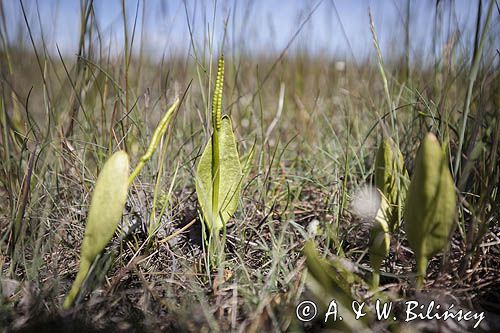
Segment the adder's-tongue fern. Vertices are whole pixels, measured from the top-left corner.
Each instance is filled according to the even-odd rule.
[[[208,228],[217,238],[220,231],[236,209],[238,203],[240,192],[240,185],[243,174],[231,121],[228,115],[222,116],[222,101],[224,70],[224,60],[222,55],[218,62],[218,68],[212,104],[212,120],[213,132],[200,158],[197,169],[196,188],[199,203],[206,224]]]

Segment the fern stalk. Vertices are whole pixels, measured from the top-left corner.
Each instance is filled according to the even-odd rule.
[[[212,172],[213,185],[212,196],[212,213],[215,220],[219,214],[218,210],[220,177],[220,163],[219,140],[219,131],[221,124],[222,100],[224,69],[224,58],[222,55],[218,63],[217,75],[212,105],[212,124],[213,128],[212,143],[212,161],[213,159]]]
[[[428,261],[428,257],[419,255],[417,257],[417,267],[416,286],[417,290],[421,290],[424,284],[424,281],[426,273]]]
[[[146,163],[152,156],[154,152],[160,143],[161,139],[165,133],[167,129],[171,119],[180,102],[178,98],[177,98],[167,112],[158,125],[154,132],[149,145],[146,152],[140,159],[138,164],[132,173],[129,177],[128,181],[129,185],[131,185]]]

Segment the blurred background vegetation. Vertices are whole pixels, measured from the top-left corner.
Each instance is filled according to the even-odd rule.
[[[428,131],[434,132],[447,152],[458,195],[457,226],[446,254],[431,261],[426,291],[441,293],[465,306],[486,311],[498,326],[500,234],[498,197],[500,136],[499,9],[498,1],[285,1],[91,1],[2,1],[0,7],[0,125],[0,238],[1,289],[0,325],[13,331],[46,325],[68,331],[82,324],[86,329],[167,330],[277,331],[303,328],[294,318],[294,307],[307,292],[305,268],[301,250],[306,239],[314,238],[324,257],[340,256],[354,264],[360,277],[367,273],[367,228],[352,213],[348,203],[359,188],[373,183],[375,151],[383,136],[395,139],[411,175],[418,144]],[[241,153],[256,145],[256,156],[236,214],[228,226],[228,256],[218,279],[203,271],[200,226],[198,222],[177,238],[161,240],[198,217],[193,179],[197,161],[210,134],[210,104],[217,58],[223,52],[226,62],[223,110],[231,116]],[[92,188],[105,159],[119,148],[129,152],[134,166],[147,146],[157,122],[178,95],[184,99],[158,152],[130,191],[121,231],[97,265],[88,289],[94,291],[69,314],[61,311],[62,301],[77,270],[78,256]],[[391,243],[390,259],[383,266],[381,284],[394,298],[412,296],[412,257],[402,229]],[[149,225],[160,225],[153,242],[145,242]],[[375,48],[368,13],[370,8],[378,41]]]

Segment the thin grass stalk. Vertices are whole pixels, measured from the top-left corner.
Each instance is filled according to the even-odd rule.
[[[81,84],[83,80],[83,71],[82,60],[85,55],[85,37],[87,34],[89,24],[89,20],[92,12],[93,4],[93,0],[81,2],[80,11],[80,30],[78,48],[77,58],[76,63],[76,77],[75,81],[77,86],[82,89]],[[73,101],[71,107],[71,115],[69,120],[69,124],[64,134],[65,137],[68,137],[72,135],[74,130],[74,122],[78,117],[78,113],[79,109],[82,105],[78,93],[77,89],[74,89],[74,93],[76,97]],[[68,73],[68,77],[71,81],[69,74]]]
[[[9,135],[10,131],[10,126],[8,126],[7,117],[8,117],[7,112],[5,108],[4,101],[0,94],[0,103],[1,123],[2,141],[3,149],[4,157],[3,155],[5,178],[4,183],[7,184],[11,193],[14,187],[12,183],[12,177],[10,145]],[[13,202],[9,195],[9,206],[12,210]]]
[[[190,37],[190,46],[192,50],[196,65],[196,70],[198,82],[200,87],[204,86],[203,84],[202,75],[200,71],[200,67],[204,69],[199,57],[197,48],[194,40],[194,36],[190,18],[188,12],[187,3],[188,2],[184,1],[184,7],[186,19],[188,30]],[[205,89],[199,89],[202,97],[203,105],[205,105],[205,113],[206,125],[205,129],[208,133],[209,103],[205,93]],[[209,71],[209,77],[211,77],[211,65]],[[210,88],[210,82],[208,84]],[[210,91],[209,87],[208,91]]]
[[[129,41],[128,31],[127,26],[127,22],[126,9],[125,0],[122,0],[121,4],[122,10],[124,37],[125,64],[125,71],[124,75],[125,81],[125,113],[129,113],[129,79],[128,77],[130,60]]]
[[[14,143],[18,143],[16,140],[16,132],[22,133],[23,129],[21,125],[22,121],[22,117],[21,112],[19,108],[19,102],[15,92],[12,89],[10,93],[12,102],[12,126],[15,131],[11,131],[9,126],[9,132],[5,133],[5,140],[10,136],[6,133],[10,133],[12,140],[12,148],[16,153],[20,153],[20,146]],[[6,60],[9,78],[12,80],[14,77],[14,72],[12,62],[12,58],[10,54],[10,49],[8,45],[8,37],[5,14],[4,9],[4,2],[0,2],[0,14],[2,26],[0,30],[0,37],[2,41],[2,52],[4,53]],[[7,112],[3,116],[5,117],[4,122],[9,118]],[[4,110],[5,106],[1,106]],[[8,141],[4,141],[5,144]],[[5,124],[7,126],[6,121]],[[3,98],[2,101],[3,104]]]
[[[395,139],[395,144],[398,149],[400,144],[396,110],[390,95],[387,78],[385,72],[382,55],[380,49],[371,11],[369,9],[370,30],[371,30],[373,42],[375,47],[378,59],[378,66],[379,70],[382,80],[384,88],[386,99],[389,109],[391,124],[392,134]],[[401,191],[402,188],[401,179],[404,176],[402,175],[396,175],[396,183],[397,191]],[[407,50],[407,70],[409,73],[409,50]],[[401,209],[398,209],[398,221],[400,221],[402,216]],[[398,207],[402,207],[402,203],[399,196],[397,202]],[[407,37],[409,40],[409,27],[407,26]],[[408,0],[408,5],[407,10],[409,13],[410,4]],[[409,25],[409,14],[406,20],[408,20],[407,25]]]
[[[473,55],[472,63],[468,79],[468,83],[466,97],[464,105],[464,110],[458,145],[453,172],[455,180],[457,180],[462,156],[461,155],[462,150],[465,138],[465,134],[472,96],[472,92],[479,68],[481,58],[484,46],[484,44],[489,27],[493,10],[493,5],[496,1],[491,0],[488,9],[487,17],[483,27],[480,39],[478,43],[476,43]],[[479,8],[478,13],[478,17],[476,27],[476,32],[480,31],[480,9],[481,3],[479,0],[478,4]]]
[[[159,229],[161,220],[162,217],[169,202],[172,195],[173,190],[179,168],[178,164],[175,170],[174,175],[170,184],[169,190],[164,200],[164,204],[161,208],[160,213],[158,218],[160,222],[157,222],[156,215],[156,208],[158,200],[158,196],[160,192],[161,180],[161,176],[163,169],[166,153],[167,143],[162,148],[160,153],[158,170],[156,173],[156,182],[153,195],[153,202],[150,217],[150,221],[148,231],[148,235],[149,239],[152,239]],[[162,144],[162,146],[164,142],[169,142],[171,132],[169,132],[166,139]]]
[[[392,131],[396,138],[396,142],[399,146],[399,138],[396,119],[396,115],[392,99],[391,98],[388,85],[388,81],[385,72],[383,60],[374,24],[372,15],[370,9],[369,12],[370,28],[372,35],[373,43],[376,50],[378,61],[378,67],[379,71],[383,84],[386,101],[388,106],[389,110],[388,110],[391,115],[391,127]]]
[[[406,9],[405,32],[404,42],[405,46],[405,59],[404,78],[406,82],[411,82],[410,58],[410,30],[411,8],[411,0],[407,0]]]

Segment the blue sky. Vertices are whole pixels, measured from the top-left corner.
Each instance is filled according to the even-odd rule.
[[[407,0],[361,0],[357,1],[341,0],[323,0],[292,45],[291,52],[302,49],[348,59],[354,56],[357,61],[374,54],[369,27],[368,8],[371,8],[381,47],[386,56],[403,49],[404,21]],[[214,42],[216,47],[220,47],[224,31],[223,26],[224,19],[228,17],[225,53],[243,49],[250,52],[277,54],[284,48],[317,1],[283,0],[218,0],[216,12]],[[188,16],[194,35],[195,44],[202,50],[209,29],[212,30],[214,0],[126,0],[126,11],[128,18],[128,28],[131,35],[136,11],[138,15],[133,52],[138,52],[140,46],[153,57],[188,52],[190,45],[190,36],[188,26]],[[76,54],[80,25],[80,0],[22,0],[36,40],[40,42],[42,33],[49,52],[56,54],[56,43],[65,55]],[[453,2],[443,0],[445,8],[442,23],[442,33],[436,37],[440,48],[445,44],[451,34],[460,26],[462,37],[462,49],[472,40],[476,16],[476,1],[457,0]],[[431,56],[432,50],[435,0],[411,0],[411,16],[410,31],[412,56],[418,55]],[[94,0],[94,7],[98,25],[101,32],[104,46],[117,54],[123,51],[123,28],[121,0]],[[9,40],[14,41],[21,39],[28,45],[29,40],[19,1],[4,1]],[[498,28],[498,15],[496,10],[493,19],[493,29]]]

